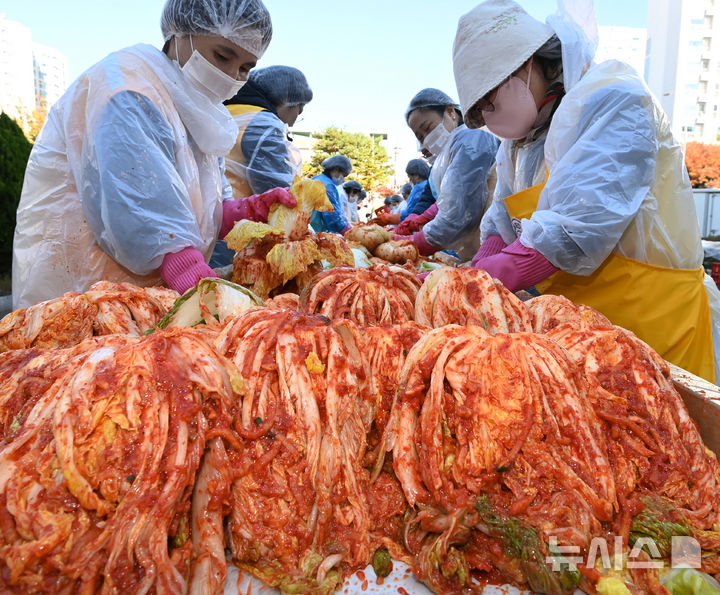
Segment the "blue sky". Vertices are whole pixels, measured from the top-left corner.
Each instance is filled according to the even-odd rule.
[[[403,114],[408,101],[418,90],[429,86],[441,88],[453,97],[457,95],[452,71],[451,50],[458,18],[477,4],[479,0],[365,0],[330,2],[314,0],[264,0],[272,16],[274,28],[273,41],[259,65],[286,64],[300,68],[306,74],[316,98],[306,107],[303,121],[295,129],[319,129],[332,125],[360,132],[390,132],[396,145],[414,148],[414,137],[405,124]],[[56,48],[68,58],[71,80],[110,52],[140,42],[162,46],[159,20],[164,0],[1,0],[0,10],[8,19],[18,21],[31,29],[34,41]],[[597,24],[646,27],[648,0],[596,0]],[[530,14],[541,20],[556,10],[556,0],[518,0]]]

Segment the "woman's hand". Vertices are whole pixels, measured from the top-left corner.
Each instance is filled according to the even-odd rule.
[[[257,222],[267,223],[270,210],[275,204],[279,203],[293,209],[298,203],[286,188],[274,188],[264,193],[243,198],[223,201],[223,218],[219,237],[225,237],[237,221],[245,219]]]
[[[191,247],[187,247],[175,253],[170,253],[165,256],[160,267],[160,273],[161,277],[167,286],[182,294],[197,284],[200,279],[211,277],[218,277],[213,269],[209,267],[200,251]]]

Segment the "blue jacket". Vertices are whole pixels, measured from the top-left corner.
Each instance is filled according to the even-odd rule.
[[[425,180],[413,186],[407,201],[407,205],[401,212],[401,221],[411,214],[421,214],[434,203],[436,199],[432,192],[427,180]]]
[[[349,224],[344,217],[340,197],[336,187],[331,178],[324,174],[314,176],[313,180],[320,180],[325,185],[328,198],[333,207],[333,211],[327,212],[314,211],[311,217],[311,225],[315,232],[331,232],[338,233],[345,229]]]

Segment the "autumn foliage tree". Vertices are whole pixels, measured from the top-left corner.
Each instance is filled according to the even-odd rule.
[[[713,145],[694,142],[689,142],[686,147],[685,154],[685,161],[692,187],[695,188],[716,188],[720,187],[720,145]]]
[[[353,165],[353,171],[349,178],[357,180],[368,190],[374,189],[388,181],[392,172],[392,168],[387,150],[381,145],[379,136],[369,136],[359,133],[351,133],[332,126],[312,136],[319,140],[315,146],[310,162],[303,165],[303,174],[313,176],[322,173],[321,163],[329,156],[340,153],[348,157]]]

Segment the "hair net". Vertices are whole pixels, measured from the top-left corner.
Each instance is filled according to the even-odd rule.
[[[253,82],[268,98],[276,107],[284,105],[291,106],[308,104],[313,98],[313,93],[303,73],[298,69],[293,67],[280,65],[274,65],[252,70],[248,79]]]
[[[443,107],[449,105],[453,106],[456,110],[460,111],[460,106],[449,96],[439,89],[431,88],[427,88],[418,92],[412,99],[409,104],[405,114],[406,121],[408,121],[411,113],[416,109],[432,107]]]
[[[217,35],[225,38],[259,58],[263,55],[269,44],[272,36],[272,25],[269,12],[261,0],[167,0],[161,16],[161,28],[165,42],[173,36],[196,35]]]
[[[428,179],[430,172],[430,168],[429,164],[425,161],[419,158],[410,160],[407,165],[405,171],[408,176],[413,174],[418,175],[423,179]]]
[[[344,183],[343,187],[346,192],[353,191],[362,192],[363,189],[361,184],[355,180],[351,180]]]
[[[400,193],[403,194],[409,194],[411,191],[413,186],[412,184],[408,182],[401,187]]]
[[[330,170],[334,168],[339,168],[346,174],[344,175],[349,175],[352,171],[352,164],[346,156],[339,154],[330,157],[324,160],[321,165],[325,171]]]
[[[361,200],[367,197],[367,192],[363,189],[362,191],[361,189],[360,198]]]

